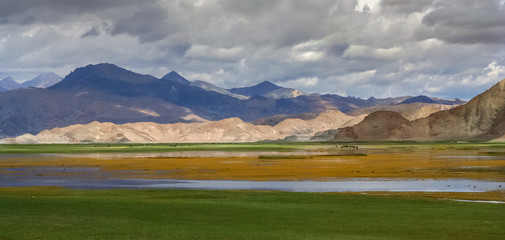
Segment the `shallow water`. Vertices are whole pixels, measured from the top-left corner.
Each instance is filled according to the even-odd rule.
[[[360,149],[368,156],[325,156],[321,154],[336,153],[322,149],[314,149],[310,151],[279,152],[273,151],[258,152],[196,151],[153,153],[110,153],[88,154],[0,154],[0,187],[35,186],[55,186],[71,188],[97,189],[110,188],[169,188],[192,189],[237,190],[273,190],[303,192],[363,192],[367,191],[428,192],[482,192],[498,190],[505,191],[505,183],[501,169],[505,156],[484,156],[475,151],[466,151],[419,149],[408,151],[389,149]],[[304,159],[289,158],[283,159],[259,159],[258,155],[319,155],[323,156]],[[231,180],[177,180],[179,179],[233,179]],[[257,180],[279,180],[277,179],[296,180],[294,181],[254,181]],[[317,181],[295,181],[298,179],[308,179]],[[246,157],[241,159],[234,157]]]
[[[294,192],[362,192],[373,191],[420,192],[481,192],[497,190],[505,190],[505,182],[495,182],[461,179],[447,179],[443,180],[427,179],[397,179],[375,178],[353,178],[330,181],[251,181],[229,180],[185,180],[163,179],[128,179],[111,177],[111,173],[100,172],[98,168],[50,168],[45,167],[41,168],[14,168],[0,174],[0,187],[48,186],[53,186],[80,189],[112,189],[116,188],[137,189],[158,189],[162,188],[171,189],[232,190],[274,190]],[[48,171],[66,171],[67,174],[49,174]]]

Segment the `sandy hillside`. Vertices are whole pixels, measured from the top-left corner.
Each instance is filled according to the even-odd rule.
[[[403,117],[410,121],[418,119],[427,117],[432,114],[439,111],[452,109],[458,105],[432,104],[434,103],[422,103],[418,102],[418,103],[403,104],[383,106],[374,106],[360,109],[349,112],[348,115],[355,116],[364,114],[368,114],[379,111],[391,111],[399,113]]]
[[[72,125],[67,127],[45,130],[36,135],[25,134],[15,138],[7,139],[2,141],[13,143],[48,143],[111,142],[147,142],[151,143],[162,142],[250,142],[264,140],[277,140],[293,135],[308,138],[317,132],[351,126],[361,121],[365,116],[348,116],[338,111],[332,110],[321,113],[315,120],[286,119],[275,126],[257,125],[245,122],[238,118],[231,118],[218,121],[210,121],[198,123],[159,124],[150,122],[119,124],[94,122],[83,125]]]
[[[467,103],[449,110],[434,113],[425,118],[409,121],[398,114],[398,112],[396,117],[392,112],[377,114],[371,114],[361,123],[353,127],[343,129],[335,136],[335,140],[340,141],[344,141],[350,138],[361,141],[372,140],[412,140],[425,141],[448,140],[485,140],[502,139],[505,134],[505,79],[498,83],[483,93],[477,96]],[[378,137],[372,134],[376,128],[384,128]]]

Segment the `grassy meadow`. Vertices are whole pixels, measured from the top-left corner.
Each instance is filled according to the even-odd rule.
[[[347,143],[323,142],[267,142],[245,143],[145,143],[147,144],[139,143],[98,143],[76,144],[0,144],[0,154],[48,153],[141,153],[164,152],[191,151],[275,151],[284,152],[317,149],[321,147],[350,145],[363,146],[374,149],[401,149],[405,150],[414,149],[442,149],[465,150],[478,150],[482,148],[489,149],[503,149],[505,152],[505,142],[410,142],[369,142]]]
[[[37,153],[141,153],[164,152],[189,151],[266,151],[290,151],[299,150],[318,143],[311,144],[293,143],[173,143],[141,144],[137,143],[125,144],[90,143],[88,144],[0,144],[0,154],[14,154]]]
[[[74,190],[55,188],[0,188],[0,239],[502,239],[505,234],[505,204],[473,203],[415,197],[389,196],[374,196],[354,194],[239,191],[157,190]]]

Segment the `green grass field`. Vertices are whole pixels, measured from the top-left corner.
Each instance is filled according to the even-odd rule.
[[[410,198],[398,196],[374,196],[353,194],[267,192],[213,191],[181,190],[74,190],[54,188],[0,188],[0,239],[502,239],[505,234],[505,204],[499,204],[458,202],[425,198]]]
[[[141,144],[137,143],[127,144],[106,144],[102,143],[100,144],[0,144],[0,154],[43,153],[138,153],[184,151],[266,151],[290,151],[304,149],[311,146],[320,144],[318,143],[214,143],[198,143],[194,144],[190,143],[164,144]]]
[[[78,144],[0,144],[0,154],[40,153],[129,153],[187,151],[282,151],[280,152],[310,149],[314,149],[323,146],[359,145],[374,148],[398,148],[402,149],[417,148],[438,148],[458,150],[478,150],[479,148],[494,149],[505,149],[505,142],[466,142],[462,143],[454,142],[371,142],[349,143],[315,142],[259,142],[255,143],[171,143],[149,144],[134,143],[128,144],[114,144],[100,143]]]

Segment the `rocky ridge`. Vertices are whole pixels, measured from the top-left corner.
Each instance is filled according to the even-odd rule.
[[[119,125],[111,123],[94,122],[87,124],[78,124],[61,128],[54,128],[50,130],[45,130],[35,135],[25,134],[18,137],[1,140],[5,143],[79,143],[102,142],[129,142],[152,143],[175,142],[252,142],[266,140],[277,140],[292,136],[308,138],[315,133],[329,129],[351,126],[361,121],[365,116],[348,116],[338,111],[325,111],[315,118],[307,121],[299,119],[286,119],[275,126],[257,125],[245,122],[238,118],[230,118],[217,121],[212,121],[189,123],[159,124],[150,122],[128,123]]]
[[[334,140],[339,141],[346,141],[350,140],[357,141],[390,140],[438,141],[445,140],[477,140],[481,141],[499,139],[503,139],[505,134],[505,80],[502,80],[483,93],[475,97],[466,104],[447,110],[433,113],[427,117],[411,121],[404,118],[399,113],[389,112],[377,112],[369,115],[360,123],[352,127],[342,129],[335,135]],[[379,133],[376,129],[381,129]]]

